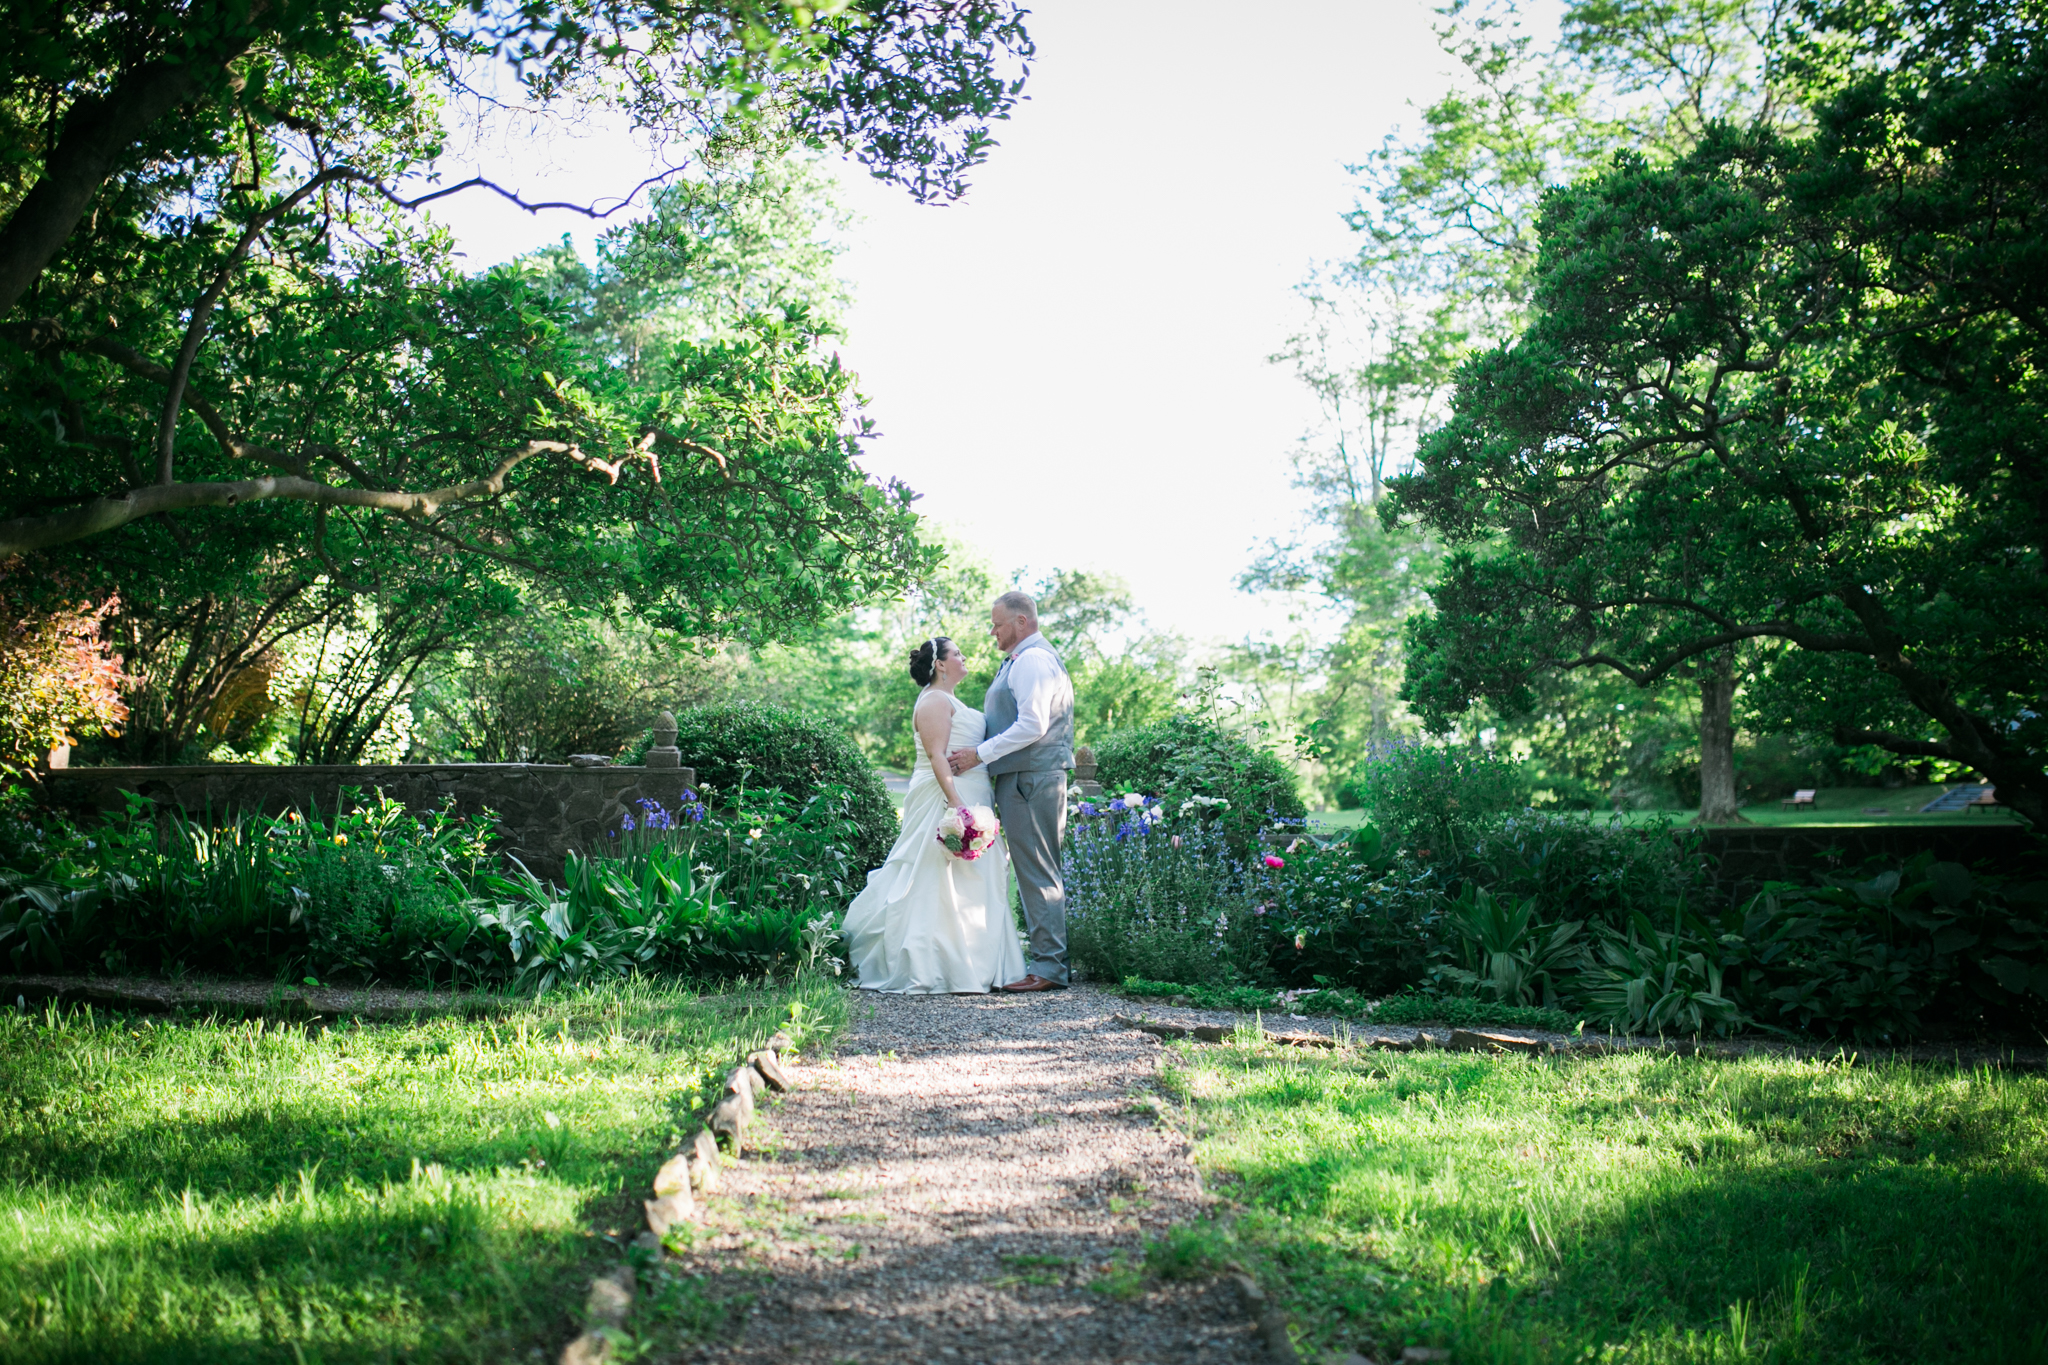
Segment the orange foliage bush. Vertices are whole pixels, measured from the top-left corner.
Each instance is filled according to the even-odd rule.
[[[129,711],[120,695],[137,681],[129,675],[106,641],[106,621],[119,609],[117,595],[95,605],[88,601],[54,607],[24,608],[0,583],[0,765],[19,770],[30,766],[52,747],[72,743],[81,735],[117,734]]]

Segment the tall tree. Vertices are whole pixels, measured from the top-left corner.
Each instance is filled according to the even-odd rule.
[[[1804,118],[1774,44],[1787,7],[1782,0],[1719,0],[1682,4],[1576,0],[1563,8],[1554,40],[1543,40],[1518,3],[1445,5],[1439,38],[1461,73],[1453,90],[1424,110],[1415,135],[1392,137],[1359,167],[1361,196],[1348,218],[1361,243],[1350,262],[1303,285],[1310,325],[1274,360],[1291,364],[1317,397],[1325,418],[1297,452],[1297,481],[1314,499],[1316,525],[1302,543],[1277,547],[1246,576],[1246,588],[1314,587],[1350,618],[1341,636],[1315,661],[1326,677],[1316,703],[1339,771],[1411,722],[1396,699],[1403,665],[1400,622],[1426,605],[1440,547],[1417,527],[1383,522],[1376,509],[1389,477],[1408,466],[1420,436],[1439,422],[1456,367],[1472,349],[1508,339],[1526,320],[1536,256],[1536,207],[1544,190],[1567,182],[1624,145],[1666,158],[1684,153],[1711,119],[1733,117],[1753,126],[1788,126]]]
[[[0,53],[0,284],[16,318],[0,321],[0,553],[124,591],[130,652],[155,656],[130,740],[162,758],[193,742],[267,652],[300,635],[374,618],[381,640],[360,683],[374,710],[429,656],[519,610],[525,590],[598,612],[629,598],[666,628],[708,634],[798,630],[926,571],[906,490],[863,475],[855,459],[866,434],[850,379],[829,352],[830,318],[797,296],[817,262],[785,230],[818,185],[781,152],[833,140],[924,198],[955,195],[1017,91],[1029,44],[1012,6],[889,0],[843,5],[436,7],[371,15],[257,0],[254,6],[29,8]],[[643,322],[679,316],[672,295],[721,290],[720,324],[629,335],[532,264],[466,278],[418,207],[461,186],[435,187],[441,108],[493,61],[511,62],[534,113],[609,103],[662,143],[671,182],[605,274],[611,312]],[[343,750],[377,719],[340,704]],[[136,92],[176,87],[167,103]]]
[[[1734,649],[1776,649],[1761,709],[1776,724],[1977,768],[2033,823],[2048,813],[2048,576],[2044,576],[2042,332],[2042,93],[2048,86],[2038,4],[1905,5],[1875,32],[1833,9],[1815,14],[1815,60],[1848,61],[1810,139],[1719,127],[1672,167],[1624,155],[1611,172],[1545,203],[1535,319],[1520,338],[1462,369],[1452,419],[1426,443],[1418,472],[1396,481],[1389,515],[1415,514],[1461,548],[1448,560],[1435,617],[1413,623],[1411,693],[1426,710],[1448,715],[1482,695],[1518,707],[1533,669],[1607,667],[1646,683],[1691,666],[1713,678]]]

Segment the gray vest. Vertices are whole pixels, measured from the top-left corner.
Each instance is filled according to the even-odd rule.
[[[1014,772],[1065,770],[1073,765],[1073,698],[1070,684],[1064,698],[1055,700],[1047,732],[1031,745],[988,762],[986,768],[993,775]],[[1016,722],[1019,705],[1008,681],[1014,655],[1002,664],[983,701],[988,736],[994,737]],[[1049,644],[1041,640],[1021,648],[1046,650],[1065,677],[1064,664]]]

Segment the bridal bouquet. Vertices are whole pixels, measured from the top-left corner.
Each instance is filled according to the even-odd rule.
[[[970,861],[977,858],[993,844],[1000,831],[1000,825],[993,811],[985,806],[963,806],[949,811],[939,822],[936,831],[937,841],[956,857]]]

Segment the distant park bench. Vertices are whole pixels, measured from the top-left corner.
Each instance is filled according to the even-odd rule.
[[[1795,791],[1790,797],[1781,800],[1781,807],[1789,807],[1793,808],[1804,807],[1813,808],[1816,804],[1816,789],[1801,789]]]

